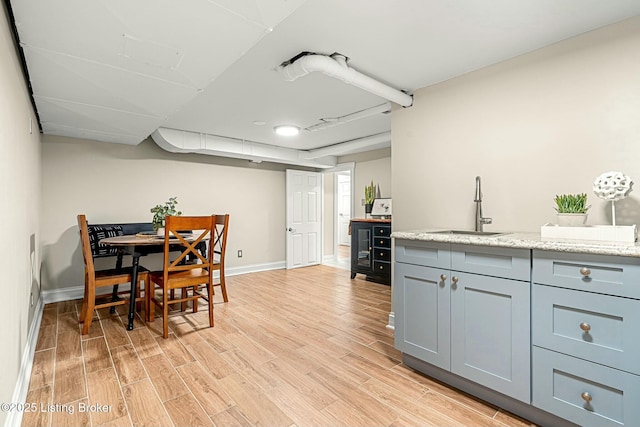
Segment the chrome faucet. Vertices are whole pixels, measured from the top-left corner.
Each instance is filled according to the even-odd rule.
[[[486,218],[482,216],[482,202],[481,181],[481,177],[476,175],[476,186],[475,197],[474,202],[476,203],[475,224],[475,231],[483,231],[483,224],[492,224],[492,218]]]

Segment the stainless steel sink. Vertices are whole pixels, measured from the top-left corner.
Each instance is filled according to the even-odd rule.
[[[481,236],[496,236],[508,233],[500,232],[481,231],[467,230],[444,230],[442,231],[431,232],[434,234],[449,234],[458,235]]]

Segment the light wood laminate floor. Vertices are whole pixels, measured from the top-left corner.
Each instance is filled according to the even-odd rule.
[[[124,309],[112,316],[106,309],[97,314],[89,335],[80,337],[78,323],[79,301],[48,304],[44,310],[27,399],[37,411],[23,414],[23,426],[420,426],[529,426],[527,422],[435,381],[402,365],[399,352],[393,347],[393,333],[386,328],[390,306],[390,287],[358,279],[350,280],[347,272],[326,265],[286,271],[281,270],[233,276],[227,279],[229,303],[215,303],[215,327],[209,329],[206,306],[195,314],[190,311],[173,313],[170,319],[170,336],[166,340],[161,337],[162,319],[146,325],[137,317],[134,331],[126,331],[123,322]]]

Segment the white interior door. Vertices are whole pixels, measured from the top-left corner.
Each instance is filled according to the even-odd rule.
[[[302,267],[321,263],[321,234],[322,224],[321,220],[322,196],[322,173],[301,171],[287,169],[286,174],[286,269]]]
[[[343,245],[350,246],[350,236],[348,232],[351,216],[351,178],[349,173],[341,173],[337,175],[338,183],[338,244]]]

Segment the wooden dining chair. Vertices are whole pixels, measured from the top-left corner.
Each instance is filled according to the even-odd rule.
[[[81,214],[77,217],[84,264],[84,293],[79,322],[83,323],[82,336],[89,332],[93,317],[94,310],[128,304],[128,299],[122,299],[119,295],[129,295],[130,291],[125,291],[98,295],[96,291],[99,288],[116,286],[122,284],[132,283],[132,268],[118,266],[112,269],[96,270],[94,263],[94,256],[112,256],[116,254],[106,253],[110,249],[104,249],[104,254],[99,253],[97,238],[91,239],[85,214]],[[138,272],[138,279],[136,285],[136,301],[140,302],[145,299],[140,297],[141,281],[147,286],[148,281],[148,270],[140,266]],[[102,233],[108,232],[101,229]]]
[[[191,301],[196,312],[199,298],[203,299],[208,303],[210,328],[214,326],[213,299],[213,245],[209,244],[204,254],[199,251],[200,243],[212,237],[216,216],[167,216],[165,222],[164,252],[163,271],[150,272],[150,291],[146,292],[148,321],[153,322],[155,317],[153,304],[162,309],[163,325],[163,337],[168,339],[168,325],[169,305]],[[179,243],[183,248],[176,258],[170,260],[170,250],[176,248]],[[182,230],[192,230],[196,239],[188,240],[191,233],[187,234]],[[176,298],[173,291],[177,289],[182,289],[180,297]],[[161,291],[161,298],[156,295],[156,285]],[[201,286],[204,286],[205,295]]]

